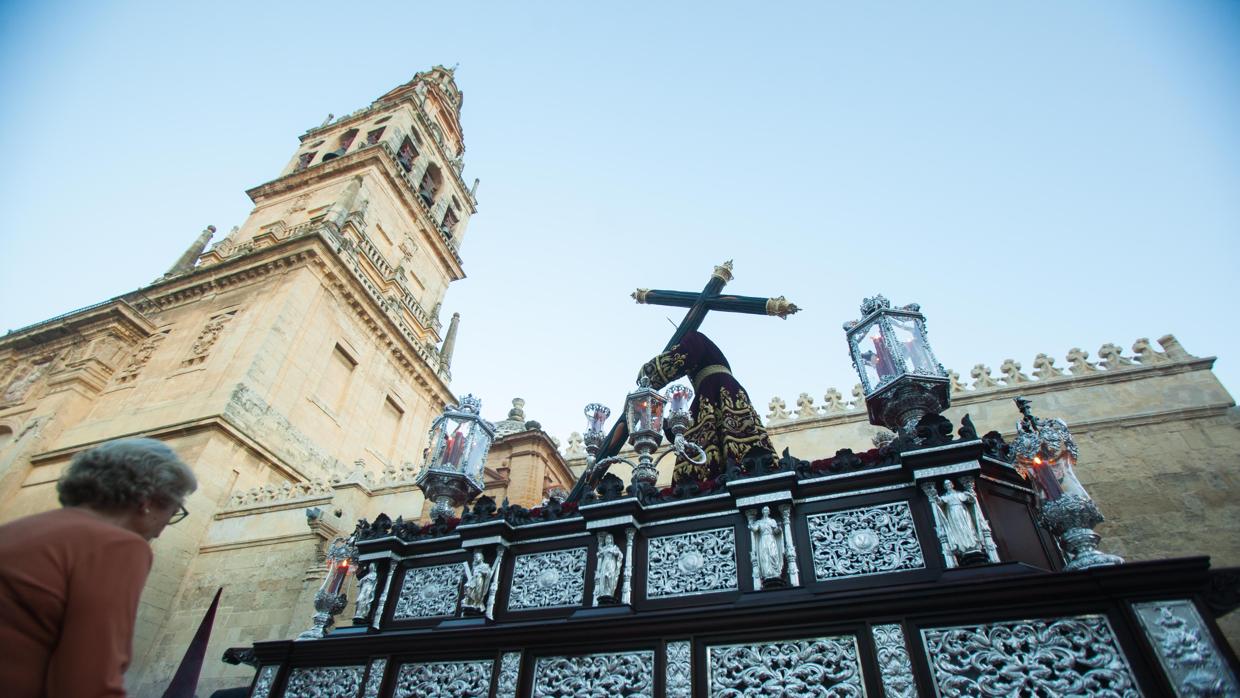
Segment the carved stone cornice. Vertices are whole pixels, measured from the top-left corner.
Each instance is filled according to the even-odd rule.
[[[57,348],[66,346],[80,340],[83,336],[92,335],[108,329],[122,339],[134,342],[140,341],[155,331],[155,324],[121,296],[9,332],[0,338],[0,351],[9,350],[26,351],[36,347],[47,348]]]
[[[333,289],[381,345],[388,349],[393,360],[415,383],[432,391],[443,405],[454,399],[438,370],[438,358],[395,313],[389,312],[382,297],[366,286],[328,238],[325,229],[317,228],[251,252],[230,257],[210,266],[197,268],[191,273],[158,282],[125,296],[140,312],[153,313],[181,305],[234,286],[259,281],[271,275],[300,266],[306,266],[316,271],[327,285]]]

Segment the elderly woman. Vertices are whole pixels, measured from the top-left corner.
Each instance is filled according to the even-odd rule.
[[[123,674],[130,660],[133,630],[140,596],[153,559],[149,541],[159,536],[164,527],[185,518],[184,498],[198,486],[194,475],[169,447],[156,440],[141,438],[114,440],[75,456],[56,487],[63,508],[19,519],[0,527],[0,611],[0,685],[8,698],[124,696]]]

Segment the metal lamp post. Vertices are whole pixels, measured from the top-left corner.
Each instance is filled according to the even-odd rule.
[[[1017,468],[1032,485],[1038,499],[1039,523],[1056,537],[1066,557],[1065,570],[1075,570],[1119,564],[1124,561],[1118,556],[1102,552],[1096,549],[1101,537],[1092,529],[1104,521],[1104,517],[1075,474],[1074,468],[1079,452],[1065,422],[1060,419],[1040,419],[1032,416],[1029,400],[1019,396],[1015,400],[1023,416],[1017,427],[1018,432],[1012,446]]]
[[[896,308],[882,295],[864,299],[860,309],[863,318],[844,324],[854,367],[860,378],[864,392],[870,422],[913,437],[918,421],[926,415],[939,413],[950,405],[949,376],[933,354],[926,336],[925,317],[916,303]]]
[[[657,481],[657,464],[669,454],[675,453],[696,464],[706,462],[706,453],[698,445],[684,438],[684,434],[693,423],[688,408],[693,393],[688,387],[681,385],[669,386],[666,397],[650,387],[649,379],[643,376],[639,379],[637,388],[626,397],[624,416],[629,430],[629,441],[638,454],[637,462],[617,456],[606,458],[596,463],[594,459],[604,439],[603,427],[610,414],[610,409],[596,403],[589,404],[584,410],[588,421],[587,430],[583,438],[587,451],[587,468],[605,466],[617,462],[627,463],[632,469],[631,492],[653,487]],[[652,456],[662,442],[665,409],[670,400],[671,408],[665,418],[673,435],[672,448],[656,459]]]
[[[315,595],[314,604],[315,612],[312,627],[298,635],[298,640],[318,639],[324,637],[334,622],[334,616],[341,612],[347,604],[347,597],[344,590],[346,581],[355,568],[356,551],[352,539],[337,538],[330,545],[326,554],[327,571],[323,583]]]
[[[638,381],[638,387],[626,396],[625,417],[628,424],[630,436],[629,441],[638,454],[638,463],[633,469],[632,479],[635,486],[641,483],[653,486],[657,480],[657,471],[652,454],[662,442],[663,413],[667,400],[654,389],[650,387],[649,379],[644,376]]]
[[[434,504],[430,513],[432,519],[453,516],[456,508],[468,503],[484,489],[483,470],[485,459],[495,435],[495,427],[480,416],[481,400],[468,394],[458,406],[448,406],[432,425],[426,459],[415,483]]]

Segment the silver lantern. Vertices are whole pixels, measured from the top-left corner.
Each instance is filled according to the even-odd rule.
[[[454,516],[456,508],[468,503],[484,489],[483,470],[486,457],[495,435],[495,427],[480,416],[481,400],[468,394],[457,406],[448,406],[432,425],[426,459],[415,483],[423,492],[426,498],[434,503],[430,513],[432,519]]]
[[[860,309],[863,318],[844,324],[853,365],[860,378],[865,396],[870,423],[912,436],[919,420],[925,415],[940,413],[950,405],[949,375],[935,357],[926,337],[925,317],[916,303],[894,308],[883,295],[864,299]]]
[[[1017,469],[1032,485],[1037,497],[1039,523],[1056,537],[1066,558],[1065,569],[1075,570],[1123,563],[1123,558],[1096,549],[1101,537],[1092,529],[1104,521],[1103,515],[1075,474],[1078,449],[1064,420],[1036,418],[1032,413],[1029,400],[1019,396],[1015,401],[1022,414],[1012,446],[1012,451]]]

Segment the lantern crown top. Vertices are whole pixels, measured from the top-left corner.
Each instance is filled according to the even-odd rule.
[[[480,414],[481,404],[481,400],[471,394],[467,394],[464,398],[462,398],[457,408],[459,411],[474,414]]]
[[[881,294],[877,294],[876,296],[868,298],[864,298],[860,306],[860,312],[863,318],[868,315],[881,309],[889,309],[891,305],[890,301]]]
[[[864,298],[859,308],[861,316],[859,320],[846,321],[843,326],[846,331],[850,331],[857,327],[869,317],[882,311],[892,311],[903,314],[914,314],[924,322],[925,318],[920,312],[920,303],[911,303],[901,306],[894,306],[883,294],[877,294],[873,297]]]

